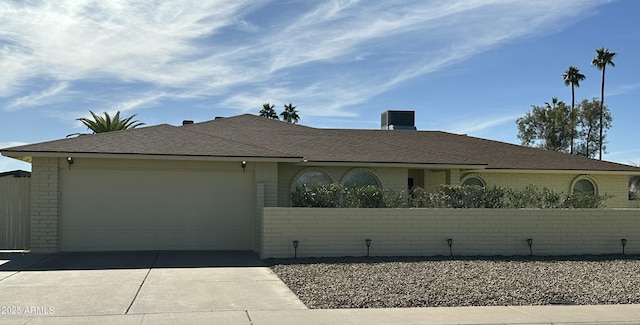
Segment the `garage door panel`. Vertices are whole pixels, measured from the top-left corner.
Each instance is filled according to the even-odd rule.
[[[73,169],[61,173],[61,200],[60,223],[61,249],[67,251],[90,250],[140,250],[173,249],[233,249],[244,250],[251,249],[253,205],[253,175],[249,173],[206,171],[106,170]]]
[[[62,251],[117,251],[140,250],[195,250],[199,249],[214,250],[250,250],[246,243],[249,239],[246,235],[246,229],[229,230],[193,231],[176,231],[172,230],[160,231],[146,231],[134,230],[108,231],[97,229],[88,232],[84,230],[69,230],[66,235],[70,240]],[[84,240],[81,244],[72,238],[85,238],[91,236],[91,241]]]

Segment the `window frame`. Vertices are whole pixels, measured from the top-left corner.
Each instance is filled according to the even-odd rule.
[[[472,173],[474,174],[468,174],[461,178],[460,182],[460,186],[475,186],[473,185],[465,185],[464,183],[469,180],[473,179],[477,179],[482,185],[479,186],[484,188],[487,187],[487,184],[485,180],[478,174]]]
[[[301,177],[307,173],[312,172],[316,172],[323,173],[328,178],[329,182],[327,185],[330,184],[335,183],[334,179],[330,173],[326,170],[322,168],[316,167],[306,167],[298,172],[293,178],[290,184],[290,192],[294,191],[297,186],[302,184],[297,184],[297,182]],[[309,184],[312,186],[318,184]]]
[[[348,187],[345,183],[349,178],[356,174],[360,173],[364,173],[368,174],[376,181],[377,185],[373,185],[381,189],[383,188],[383,187],[382,183],[377,175],[371,170],[364,168],[356,168],[349,170],[342,178],[340,182],[341,186]],[[369,185],[365,185],[363,186],[368,186],[372,184],[367,184]]]
[[[573,179],[570,189],[571,190],[571,194],[580,193],[590,195],[598,195],[599,191],[597,182],[591,177],[588,175],[581,175]],[[577,184],[582,181],[586,181],[590,183],[593,187],[594,192],[592,193],[576,192],[575,188]]]

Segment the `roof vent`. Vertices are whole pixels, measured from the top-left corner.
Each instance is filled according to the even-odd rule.
[[[185,125],[189,125],[194,124],[194,121],[192,120],[183,120],[182,124],[183,126]]]
[[[381,114],[381,129],[386,130],[416,130],[415,123],[415,112],[413,111],[387,110]]]

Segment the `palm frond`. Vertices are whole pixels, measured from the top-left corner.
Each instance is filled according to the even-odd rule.
[[[104,112],[104,117],[95,114],[94,112],[90,111],[93,119],[83,118],[78,118],[77,120],[84,124],[87,128],[91,130],[95,133],[107,132],[121,130],[132,129],[146,124],[132,119],[136,116],[135,114],[127,118],[123,119],[120,118],[120,111],[116,112],[116,114],[112,117],[106,112]]]

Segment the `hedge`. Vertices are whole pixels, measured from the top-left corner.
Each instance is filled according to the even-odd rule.
[[[456,185],[441,185],[430,191],[420,188],[416,188],[411,191],[402,191],[384,190],[376,186],[354,187],[346,187],[337,183],[326,185],[301,185],[295,188],[291,194],[292,207],[357,208],[600,208],[605,206],[606,196],[575,193],[567,195],[545,188],[540,189],[532,185],[519,189],[499,187],[462,186]]]

